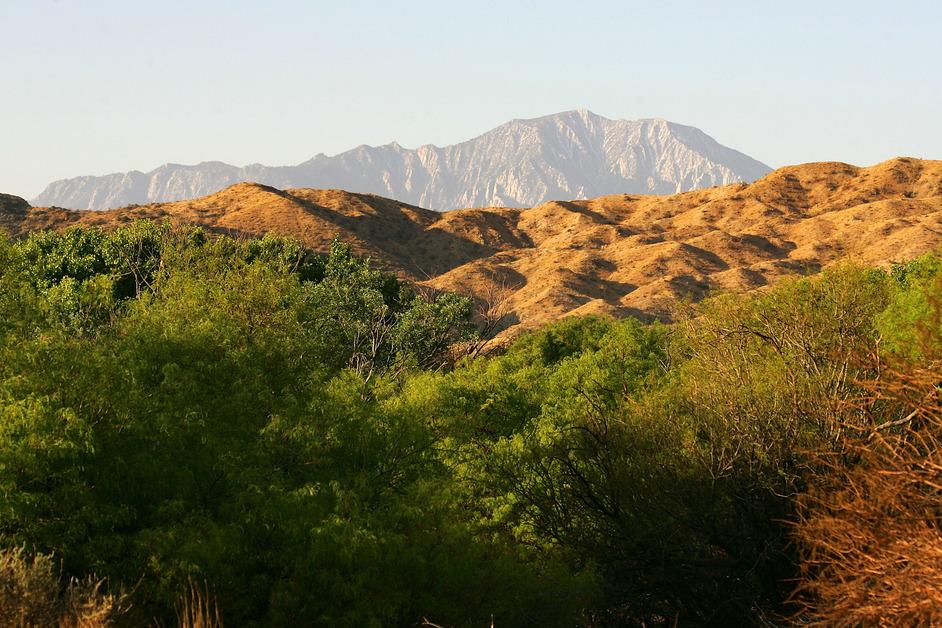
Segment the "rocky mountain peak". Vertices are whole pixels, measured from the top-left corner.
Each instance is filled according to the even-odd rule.
[[[364,145],[334,156],[319,155],[296,166],[271,167],[259,164],[238,167],[216,161],[189,166],[169,163],[147,173],[135,171],[54,181],[32,202],[36,205],[59,206],[77,209],[103,209],[125,205],[180,200],[207,195],[239,181],[253,181],[281,188],[319,187],[378,194],[416,205],[441,210],[463,207],[494,206],[527,207],[551,200],[584,198],[615,193],[667,194],[741,181],[750,182],[771,171],[767,166],[739,152],[722,145],[698,129],[657,118],[637,120],[612,120],[582,108],[537,118],[512,120],[466,142],[442,147],[426,145],[410,150],[395,142],[379,147]]]

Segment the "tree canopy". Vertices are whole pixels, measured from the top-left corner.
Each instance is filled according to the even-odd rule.
[[[339,241],[323,256],[281,237],[239,240],[142,221],[109,232],[77,228],[0,242],[0,547],[56,557],[68,577],[96,576],[131,591],[127,625],[172,620],[179,597],[193,582],[203,583],[231,625],[415,626],[426,620],[444,626],[498,626],[747,625],[785,614],[805,559],[793,533],[805,493],[829,468],[816,453],[828,450],[854,460],[848,443],[901,416],[902,404],[868,394],[886,362],[923,365],[939,344],[939,258],[931,255],[887,271],[844,265],[752,295],[718,295],[688,309],[671,324],[575,317],[529,332],[490,356],[467,355],[476,333],[471,299],[456,294],[426,294],[372,267]]]

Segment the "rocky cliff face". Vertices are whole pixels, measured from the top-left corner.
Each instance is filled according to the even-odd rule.
[[[409,150],[394,143],[378,147],[362,146],[332,157],[321,154],[297,166],[273,167],[255,164],[240,168],[219,162],[207,162],[193,166],[168,164],[148,173],[134,171],[97,177],[89,176],[52,182],[32,204],[85,209],[103,209],[127,205],[188,199],[210,194],[236,182],[251,181],[282,188],[317,187],[378,194],[436,210],[489,206],[526,207],[554,199],[581,199],[615,193],[644,193],[667,194],[742,181],[751,183],[771,170],[764,164],[722,145],[698,129],[658,119],[610,120],[582,109],[534,119],[511,121],[469,141],[445,147],[428,145]]]

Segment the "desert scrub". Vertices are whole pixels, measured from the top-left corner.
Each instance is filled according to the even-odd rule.
[[[123,592],[113,593],[106,591],[105,582],[92,576],[82,579],[71,578],[64,582],[52,556],[39,553],[31,556],[21,548],[0,550],[0,625],[7,627],[25,628],[55,626],[63,628],[102,628],[114,625],[115,620],[127,610],[127,597]]]

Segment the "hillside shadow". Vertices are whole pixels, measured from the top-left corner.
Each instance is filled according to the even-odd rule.
[[[798,246],[793,241],[783,241],[783,246],[778,246],[765,237],[754,234],[746,234],[737,236],[744,243],[771,254],[776,257],[784,257]]]
[[[374,211],[375,215],[349,216],[336,210],[297,196],[281,192],[284,197],[300,206],[303,210],[337,226],[343,232],[349,233],[385,254],[391,263],[419,278],[431,278],[474,260],[484,258],[499,252],[498,248],[485,246],[444,230],[432,228],[436,221],[425,223],[417,221],[407,213],[406,209],[423,212],[430,211],[377,197],[357,195],[357,199]]]
[[[583,215],[589,218],[597,224],[604,225],[618,226],[620,224],[617,221],[601,213],[572,201],[553,201],[558,205],[563,207],[570,211]]]

